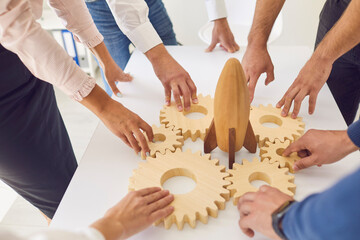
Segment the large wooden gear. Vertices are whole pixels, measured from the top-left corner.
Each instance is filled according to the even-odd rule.
[[[176,127],[173,129],[180,129],[185,141],[187,138],[191,138],[193,142],[198,138],[204,139],[212,120],[214,116],[214,105],[213,100],[210,95],[204,97],[201,93],[198,97],[198,104],[192,104],[190,110],[188,111],[179,112],[174,102],[172,102],[170,106],[165,106],[160,112],[160,122],[168,127],[172,126]],[[186,115],[193,112],[199,112],[205,115],[202,119],[191,119],[186,117]]]
[[[302,118],[298,117],[294,119],[289,116],[285,117],[281,116],[281,108],[275,108],[270,104],[267,106],[259,105],[259,107],[252,106],[250,113],[250,120],[259,145],[259,147],[263,147],[266,141],[274,142],[276,138],[283,142],[288,139],[292,142],[297,139],[303,134],[305,125]],[[280,127],[274,128],[270,128],[263,125],[263,123],[270,123],[268,122],[277,124]]]
[[[291,173],[294,173],[293,166],[295,162],[296,161],[300,159],[296,152],[292,153],[290,156],[286,157],[282,156],[283,151],[291,144],[290,140],[286,140],[285,142],[281,142],[281,141],[277,139],[276,138],[274,143],[268,142],[266,142],[264,146],[260,149],[260,155],[262,160],[266,159],[267,157],[270,161],[270,163],[273,163],[278,162],[280,168],[284,168],[284,167],[288,168]]]
[[[184,139],[181,135],[181,131],[179,130],[173,130],[174,126],[167,128],[166,128],[164,124],[159,127],[155,125],[152,126],[154,137],[154,141],[149,141],[146,135],[146,137],[150,151],[150,156],[155,158],[156,154],[156,153],[165,154],[166,149],[167,150],[171,150],[169,151],[173,152],[178,148],[182,149],[181,148],[184,144]],[[142,153],[141,156],[143,160],[147,157]]]
[[[148,157],[146,162],[141,162],[138,169],[134,170],[133,175],[130,179],[129,190],[138,190],[144,188],[157,186],[162,187],[163,183],[168,179],[175,176],[186,176],[191,178],[196,182],[196,186],[191,192],[184,194],[178,194],[174,195],[174,200],[171,204],[175,210],[171,215],[162,220],[157,223],[163,222],[166,229],[170,228],[174,222],[180,231],[186,221],[193,229],[196,225],[196,220],[207,223],[209,215],[213,217],[217,217],[218,209],[225,209],[225,201],[229,200],[230,195],[229,191],[225,187],[231,183],[224,179],[229,175],[225,170],[225,166],[219,166],[219,161],[216,159],[210,160],[210,154],[203,155],[199,152],[194,154],[189,150],[182,152],[179,148],[173,153],[167,150],[165,156],[157,153],[155,158]]]
[[[275,163],[271,164],[268,159],[264,159],[262,162],[255,157],[251,163],[245,159],[244,159],[242,164],[234,163],[233,168],[228,170],[231,176],[224,179],[231,181],[233,183],[226,188],[230,190],[234,205],[236,205],[240,197],[244,194],[248,192],[255,192],[259,190],[251,184],[252,181],[257,180],[261,180],[267,182],[271,186],[276,188],[288,195],[293,196],[296,188],[296,186],[293,182],[294,180],[294,176],[288,175],[288,168],[279,168],[279,163]]]

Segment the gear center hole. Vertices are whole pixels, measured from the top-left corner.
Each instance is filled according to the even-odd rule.
[[[284,148],[280,148],[276,150],[276,153],[280,156],[282,157],[282,155],[285,149]]]
[[[172,194],[185,194],[192,191],[196,186],[196,178],[194,174],[189,170],[184,168],[175,168],[170,170],[169,170],[163,174],[160,180],[161,182],[162,187],[167,190]]]
[[[166,136],[164,134],[158,133],[156,134],[154,134],[154,138],[153,143],[157,143],[156,144],[164,142],[166,140]]]
[[[281,126],[282,125],[282,121],[279,117],[271,115],[263,115],[259,120],[261,124],[265,127],[270,128],[277,128]]]
[[[189,111],[185,111],[183,112],[184,116],[190,119],[201,119],[205,117],[208,113],[208,110],[204,107],[199,105],[193,104],[190,109]]]
[[[253,172],[249,177],[249,182],[250,182],[252,186],[256,187],[258,189],[263,185],[271,185],[271,180],[269,176],[265,173],[261,172]]]

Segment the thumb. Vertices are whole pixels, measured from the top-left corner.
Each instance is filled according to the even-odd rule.
[[[273,69],[271,69],[266,72],[267,76],[265,81],[265,85],[267,85],[274,80],[274,73]]]
[[[112,91],[116,96],[120,98],[122,97],[122,93],[120,91],[117,87],[114,81],[108,81],[110,87]]]
[[[293,143],[288,146],[284,151],[282,155],[286,157],[288,157],[291,153],[295,152],[299,152],[303,150],[306,150],[306,148],[302,146],[302,142],[301,138],[299,139]]]
[[[315,163],[316,157],[314,155],[310,155],[310,156],[303,158],[295,162],[293,168],[295,172],[299,171],[299,170],[307,168],[312,166],[316,164]]]
[[[208,48],[204,51],[208,52],[212,52],[215,47],[216,47],[217,43],[216,41],[212,41]]]

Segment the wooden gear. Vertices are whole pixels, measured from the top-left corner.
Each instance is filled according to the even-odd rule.
[[[288,168],[291,173],[294,173],[293,166],[295,162],[296,161],[300,159],[296,152],[292,153],[289,157],[286,157],[282,156],[283,151],[291,144],[290,140],[286,140],[285,142],[281,142],[281,141],[277,139],[276,138],[274,143],[268,142],[266,142],[264,146],[260,148],[260,155],[262,160],[266,159],[267,157],[270,161],[270,163],[273,163],[278,162],[280,168],[284,168],[284,167]]]
[[[261,180],[267,182],[271,186],[276,188],[288,195],[293,196],[296,188],[296,186],[293,182],[294,180],[294,176],[288,175],[288,168],[279,168],[279,163],[270,164],[269,159],[265,159],[262,162],[255,157],[252,162],[250,162],[243,158],[243,164],[239,164],[235,163],[233,166],[233,169],[228,170],[231,176],[224,179],[231,181],[233,183],[227,187],[230,191],[232,197],[234,197],[233,200],[234,205],[236,205],[240,197],[244,194],[248,192],[256,192],[258,189],[251,184],[252,181],[257,180]]]
[[[292,142],[297,139],[303,134],[305,125],[302,118],[298,117],[294,119],[289,116],[285,117],[281,116],[281,108],[275,108],[270,104],[267,106],[259,105],[259,107],[252,106],[250,113],[250,120],[258,142],[259,147],[263,147],[266,141],[273,142],[278,139],[282,142],[288,139]],[[269,122],[277,124],[280,127],[274,128],[270,128],[261,124]]]
[[[173,130],[174,126],[167,128],[166,128],[164,124],[159,127],[155,125],[154,125],[152,126],[154,137],[154,141],[149,141],[146,136],[147,141],[150,149],[150,155],[151,157],[155,157],[157,152],[161,154],[165,154],[165,152],[167,149],[173,152],[178,148],[180,148],[181,149],[184,144],[184,139],[181,135],[181,131],[179,130]],[[141,156],[143,160],[147,157],[141,152]]]
[[[249,95],[246,78],[240,62],[235,58],[230,58],[226,63],[220,75],[216,89],[214,101],[214,119],[210,127],[210,129],[205,139],[204,148],[204,153],[209,153],[218,146],[223,151],[229,153],[229,168],[231,168],[235,160],[235,152],[239,151],[243,146],[253,153],[256,152],[257,145],[255,136],[251,125],[249,121],[250,107]]]
[[[167,150],[165,156],[157,153],[155,158],[148,157],[146,162],[141,162],[138,169],[134,170],[133,175],[130,179],[129,190],[138,190],[143,188],[156,186],[161,187],[164,182],[168,179],[175,176],[186,176],[191,178],[196,182],[196,186],[191,192],[184,194],[178,194],[174,195],[174,200],[171,204],[175,209],[171,215],[162,220],[157,223],[163,222],[166,229],[170,228],[174,222],[180,231],[186,221],[193,229],[196,225],[196,220],[207,223],[209,215],[213,217],[217,217],[218,209],[225,209],[225,201],[229,200],[230,195],[229,191],[225,187],[231,183],[223,178],[230,176],[225,170],[225,166],[219,166],[219,161],[216,159],[210,160],[210,154],[201,156],[200,152],[192,153],[190,149],[183,153],[179,148],[173,153]]]
[[[190,110],[188,111],[179,112],[175,103],[173,101],[170,106],[165,106],[160,112],[160,122],[168,127],[172,126],[176,127],[173,129],[180,129],[185,140],[190,137],[194,142],[199,136],[203,141],[208,130],[212,120],[213,116],[213,100],[210,95],[204,97],[201,93],[198,97],[198,104],[192,104]],[[205,117],[198,119],[191,119],[186,117],[186,115],[193,112],[199,112],[205,115]]]

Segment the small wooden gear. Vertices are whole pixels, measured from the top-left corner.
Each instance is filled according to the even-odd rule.
[[[181,131],[179,130],[173,130],[174,126],[167,128],[166,128],[164,124],[159,127],[155,125],[152,126],[154,137],[154,141],[149,141],[146,136],[150,150],[150,155],[151,157],[155,157],[157,152],[164,155],[166,150],[171,150],[169,151],[173,152],[178,148],[182,149],[181,148],[184,144],[184,139],[181,135]],[[147,157],[141,152],[141,156],[143,160]]]
[[[302,118],[298,117],[294,119],[289,116],[285,117],[281,116],[281,108],[275,108],[270,104],[267,106],[259,105],[259,107],[252,106],[250,113],[250,120],[259,145],[259,147],[263,147],[266,141],[274,142],[276,138],[283,142],[288,139],[292,142],[297,139],[303,134],[305,125]],[[274,128],[270,128],[263,125],[263,123],[274,123],[280,127]]]
[[[225,170],[225,166],[219,166],[219,161],[216,159],[210,160],[210,154],[201,156],[201,153],[192,153],[190,149],[183,153],[179,148],[173,153],[167,150],[165,156],[157,153],[155,158],[148,157],[146,162],[141,162],[138,169],[134,170],[133,175],[130,179],[129,190],[137,190],[148,187],[162,187],[163,183],[168,179],[175,176],[186,176],[191,178],[196,182],[196,186],[191,192],[184,194],[178,194],[174,195],[174,200],[171,204],[175,209],[171,215],[162,220],[157,223],[163,222],[166,229],[170,228],[174,222],[180,231],[183,227],[186,221],[193,229],[196,225],[196,220],[207,223],[209,215],[213,217],[217,217],[218,209],[225,209],[225,201],[229,200],[230,195],[229,191],[225,187],[231,183],[224,178],[230,175]]]
[[[293,196],[296,188],[296,186],[293,182],[294,180],[294,176],[288,175],[288,168],[279,168],[279,163],[270,164],[269,159],[265,159],[261,162],[258,158],[254,158],[252,162],[250,162],[244,159],[242,164],[237,164],[236,162],[233,166],[233,169],[228,170],[231,176],[224,179],[231,181],[233,183],[226,188],[230,190],[231,196],[234,196],[233,201],[234,205],[236,205],[240,197],[244,194],[248,192],[256,192],[258,189],[250,183],[255,180],[261,180],[267,182],[271,186],[276,188],[288,195]]]
[[[260,155],[262,160],[266,159],[266,158],[270,159],[270,163],[273,163],[278,162],[280,168],[284,168],[284,167],[288,168],[291,173],[294,173],[293,166],[295,162],[296,161],[300,159],[296,152],[292,153],[289,157],[286,157],[282,156],[283,151],[291,144],[290,140],[286,140],[285,142],[281,142],[281,141],[277,139],[276,138],[274,143],[268,142],[266,142],[264,146],[260,148]]]
[[[166,127],[175,126],[174,130],[175,129],[180,129],[185,140],[190,137],[194,142],[199,136],[203,141],[208,130],[212,120],[214,116],[214,105],[213,100],[210,95],[204,97],[201,93],[198,97],[198,104],[192,104],[190,110],[188,111],[179,112],[174,102],[172,102],[170,106],[165,106],[160,112],[160,122],[166,125]],[[201,113],[205,115],[202,119],[191,119],[185,116],[193,112],[197,112]]]

